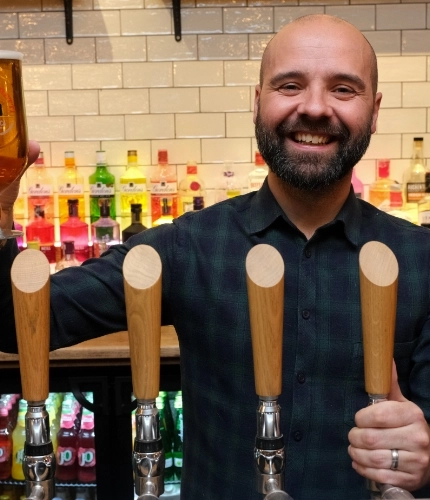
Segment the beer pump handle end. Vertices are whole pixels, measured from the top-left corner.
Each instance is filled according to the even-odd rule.
[[[284,262],[278,251],[272,246],[265,244],[259,244],[251,249],[246,258],[246,269],[251,331],[254,365],[255,384],[257,396],[276,399],[281,393],[282,385],[282,348],[283,326],[284,296]]]
[[[44,403],[49,394],[49,352],[50,330],[50,268],[48,260],[42,252],[32,249],[27,249],[18,254],[13,263],[11,270],[12,289],[21,379],[23,398],[28,401]]]
[[[123,268],[126,308],[130,349],[130,356],[132,372],[133,389],[135,397],[139,400],[154,400],[159,396],[160,374],[161,311],[161,273],[162,267],[159,255],[152,247],[145,245],[138,245],[129,251],[124,261]]]
[[[397,299],[398,275],[399,270],[397,260],[393,252],[384,244],[376,241],[372,241],[365,244],[362,248],[359,255],[361,306],[365,373],[365,386],[367,393],[375,395],[388,395],[391,387],[392,361],[393,357]]]

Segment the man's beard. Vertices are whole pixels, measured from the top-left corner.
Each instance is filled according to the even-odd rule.
[[[300,118],[293,123],[282,122],[274,131],[269,130],[263,122],[258,110],[255,127],[255,133],[259,150],[271,170],[283,181],[287,184],[304,191],[314,191],[323,190],[340,180],[348,174],[363,156],[370,144],[372,116],[356,137],[352,137],[350,132],[346,126],[342,124],[334,126],[330,124],[328,119],[313,121],[306,118]],[[297,131],[335,136],[338,143],[338,150],[330,156],[316,152],[297,153],[289,151],[285,144],[286,137],[294,131]]]

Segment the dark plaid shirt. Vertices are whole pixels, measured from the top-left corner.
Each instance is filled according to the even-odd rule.
[[[354,423],[355,412],[367,405],[368,397],[364,388],[359,289],[358,253],[364,243],[374,239],[386,243],[396,255],[400,267],[395,357],[403,393],[420,406],[430,421],[430,330],[429,313],[430,231],[382,213],[370,205],[355,198],[352,192],[335,220],[318,229],[309,242],[286,217],[272,195],[266,183],[259,192],[235,198],[196,213],[187,214],[173,223],[143,232],[111,250],[102,259],[95,259],[80,267],[66,270],[52,277],[52,349],[68,345],[93,337],[127,328],[123,292],[122,263],[128,248],[143,243],[153,246],[160,254],[163,266],[163,324],[174,324],[180,340],[185,442],[182,490],[183,500],[250,500],[263,498],[255,490],[255,474],[253,456],[258,398],[255,393],[245,269],[246,254],[258,243],[272,244],[283,256],[286,271],[285,282],[283,365],[283,391],[281,397],[281,426],[285,439],[286,458],[285,489],[296,500],[356,500],[368,498],[364,479],[353,470],[347,451],[347,435]],[[1,335],[1,350],[14,350],[13,333]],[[0,266],[0,272],[6,277],[9,250],[5,247]],[[0,299],[5,308],[9,300],[6,291]],[[430,496],[428,491],[415,496]],[[6,322],[5,330],[13,328]]]

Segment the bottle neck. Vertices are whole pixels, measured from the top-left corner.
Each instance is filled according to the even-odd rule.
[[[141,211],[132,211],[131,214],[131,222],[134,224],[139,223],[140,225],[141,221]]]

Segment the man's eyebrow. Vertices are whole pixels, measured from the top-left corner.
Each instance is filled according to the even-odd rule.
[[[270,79],[269,84],[275,87],[280,84],[288,80],[300,79],[308,76],[304,72],[298,71],[289,71],[285,72],[279,73]],[[348,82],[356,85],[360,90],[365,90],[366,86],[363,80],[358,76],[354,74],[348,73],[333,73],[330,77],[333,81],[338,80],[341,82]]]

